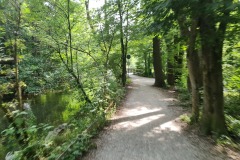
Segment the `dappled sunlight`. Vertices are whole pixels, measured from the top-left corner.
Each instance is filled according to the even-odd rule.
[[[140,106],[134,109],[128,109],[124,111],[123,110],[124,117],[119,116],[112,120],[112,123],[116,126],[113,128],[118,129],[126,129],[127,131],[132,130],[145,125],[152,122],[157,120],[165,116],[165,115],[162,110],[163,109],[150,109],[145,106]]]
[[[131,130],[144,125],[160,118],[166,115],[162,114],[157,114],[159,115],[154,115],[147,117],[131,121],[126,121],[119,123],[118,124],[119,129],[126,128],[127,130]]]
[[[160,100],[170,102],[175,101],[179,101],[175,98],[165,98]]]
[[[178,100],[164,90],[152,86],[151,84],[153,80],[136,76],[132,76],[133,80],[133,86],[137,88],[132,89],[122,107],[118,111],[118,112],[111,120],[111,126],[109,126],[109,132],[103,134],[97,146],[98,149],[94,153],[88,160],[111,160],[115,159],[120,160],[173,160],[182,159],[187,160],[198,159],[215,160],[215,155],[208,154],[211,150],[211,146],[207,146],[199,141],[195,144],[201,144],[201,151],[199,151],[199,146],[193,144],[189,137],[185,136],[185,132],[182,131],[184,125],[179,120],[179,115],[182,113],[176,108],[171,106],[178,106],[174,103]]]
[[[167,130],[179,132],[181,131],[181,126],[180,128],[179,124],[176,124],[175,120],[170,120],[172,121],[169,121],[160,125],[160,128],[163,130]]]
[[[148,113],[160,111],[162,109],[149,109],[148,106],[144,105],[145,106],[140,106],[136,108],[130,109],[128,109],[124,111],[125,115],[130,116],[135,116],[143,114],[147,114]]]
[[[164,132],[168,132],[172,131],[176,133],[180,133],[181,131],[181,127],[176,122],[175,123],[176,119],[174,119],[159,125],[160,126],[155,127],[150,131],[144,134],[144,137],[150,137],[154,138],[158,135],[163,133]],[[159,138],[160,142],[161,141],[165,139],[162,137]]]

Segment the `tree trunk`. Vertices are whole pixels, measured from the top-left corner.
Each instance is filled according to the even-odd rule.
[[[153,62],[155,77],[155,81],[154,86],[161,87],[165,87],[166,85],[165,86],[164,75],[162,65],[162,57],[160,49],[160,41],[158,35],[156,35],[153,39]]]
[[[202,70],[201,65],[199,52],[194,48],[196,48],[195,46],[197,34],[197,19],[196,21],[193,17],[191,25],[191,30],[189,33],[188,41],[187,58],[187,65],[189,73],[190,84],[191,92],[192,110],[192,116],[191,118],[193,122],[198,122],[199,118],[199,111],[201,95],[200,94],[200,89],[202,86]]]
[[[121,74],[122,78],[121,76],[122,80],[122,85],[125,86],[126,84],[126,76],[127,72],[126,67],[126,56],[124,51],[122,51],[122,76]],[[122,41],[123,41],[121,38],[121,43],[122,45]]]
[[[15,35],[14,44],[14,53],[15,69],[15,75],[16,81],[15,83],[18,102],[18,108],[21,110],[23,110],[22,98],[22,94],[20,82],[19,73],[19,66],[18,62],[19,64],[17,49],[17,38]]]
[[[198,51],[193,52],[189,52],[188,50],[187,56],[187,60],[188,62],[187,67],[188,65],[189,76],[191,88],[191,92],[192,110],[192,117],[191,117],[193,122],[198,122],[199,118],[199,111],[201,95],[200,94],[200,90],[202,86],[202,70],[200,64],[200,58],[197,52]]]
[[[186,26],[185,24],[186,18],[183,16],[179,16],[177,20],[180,27],[181,37],[181,38],[186,39],[188,48],[187,49],[187,64],[189,76],[188,75],[187,83],[188,89],[191,94],[192,110],[192,116],[191,118],[192,122],[198,122],[199,118],[200,99],[201,99],[200,89],[202,86],[202,70],[200,60],[200,56],[195,44],[198,32],[197,31],[198,20],[197,15],[192,15],[191,23],[191,27],[189,31],[187,24]]]
[[[215,133],[218,136],[222,134],[226,134],[227,130],[225,122],[224,112],[223,108],[224,108],[223,90],[222,59],[222,52],[224,36],[226,29],[226,24],[227,26],[226,20],[220,23],[217,31],[216,24],[214,14],[210,14],[208,10],[204,10],[201,14],[200,25],[200,31],[202,50],[203,72],[203,80],[204,100],[204,104],[202,120],[202,127],[203,131],[207,134]],[[202,7],[206,8],[206,5],[211,5],[213,2],[210,0],[202,0]],[[223,13],[226,14],[228,13]]]
[[[227,128],[226,130],[225,119],[223,109],[224,102],[223,97],[223,86],[222,79],[223,81],[222,72],[222,55],[214,53],[213,48],[207,44],[206,43],[202,45],[203,59],[203,79],[204,101],[204,107],[203,111],[202,124],[203,130],[206,134],[210,134],[212,131],[218,134],[226,134]]]
[[[118,5],[118,9],[120,20],[120,37],[121,51],[122,57],[121,55],[122,59],[122,66],[121,64],[122,69],[122,73],[121,77],[122,81],[122,85],[125,86],[126,84],[126,72],[127,74],[126,65],[126,56],[127,48],[124,47],[127,47],[127,39],[126,42],[125,46],[124,44],[124,40],[123,25],[123,16],[122,5],[120,0],[117,1]]]
[[[16,78],[15,84],[17,96],[18,104],[18,108],[21,110],[23,110],[22,97],[22,92],[20,83],[19,70],[19,59],[18,54],[19,50],[18,48],[17,41],[19,37],[20,26],[21,20],[21,4],[16,1],[15,2],[15,7],[17,15],[15,20],[16,20],[15,28],[14,33],[14,39],[13,50],[15,66],[15,80]]]

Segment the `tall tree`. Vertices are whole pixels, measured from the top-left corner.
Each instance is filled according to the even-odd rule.
[[[153,64],[154,68],[155,80],[154,86],[161,87],[165,87],[165,83],[164,78],[165,78],[164,76],[162,64],[162,56],[160,48],[160,40],[157,34],[153,39]]]
[[[74,30],[81,29],[80,25],[80,21],[76,18],[79,16],[83,16],[83,13],[79,13],[85,9],[78,2],[74,2],[70,0],[64,1],[54,1],[50,0],[44,4],[42,1],[30,2],[31,10],[33,11],[41,8],[43,12],[35,12],[35,16],[39,18],[34,22],[31,23],[37,28],[39,32],[34,36],[42,40],[42,43],[48,43],[49,47],[51,47],[58,55],[63,64],[70,75],[74,79],[76,86],[82,94],[86,102],[90,104],[91,100],[85,89],[81,75],[82,73],[80,69],[80,53],[89,55],[91,53],[80,45],[79,46],[79,42],[81,38]],[[45,16],[47,17],[44,22],[38,17]],[[46,39],[42,38],[41,35],[46,35],[49,37]],[[36,9],[32,6],[37,5],[39,8]],[[60,29],[59,26],[63,26]]]
[[[224,115],[223,104],[223,87],[222,64],[223,42],[224,42],[226,29],[228,24],[234,22],[234,20],[231,16],[231,12],[237,11],[237,7],[239,2],[230,0],[222,0],[217,2],[210,0],[188,1],[179,1],[175,0],[171,1],[151,1],[150,5],[153,11],[149,13],[154,17],[160,17],[158,20],[165,32],[167,32],[174,22],[178,21],[180,28],[185,28],[180,25],[185,25],[188,31],[191,28],[187,43],[188,47],[187,51],[188,53],[188,64],[193,91],[193,102],[198,105],[192,110],[198,120],[198,110],[199,94],[198,90],[201,80],[197,80],[197,76],[194,70],[201,70],[201,67],[194,67],[195,64],[202,64],[203,80],[203,86],[204,102],[202,118],[201,120],[202,124],[202,130],[207,134],[215,133],[218,135],[227,133]],[[199,44],[201,47],[201,52],[196,50],[196,39],[198,30],[200,31],[199,36],[200,40]],[[198,53],[201,53],[200,63],[194,63],[198,57]],[[191,18],[187,21],[182,21],[182,18]],[[179,11],[182,13],[175,13]]]
[[[126,66],[127,64],[127,60],[128,42],[128,25],[129,25],[128,21],[129,11],[128,13],[129,7],[128,9],[128,5],[126,2],[127,6],[125,6],[124,5],[125,0],[117,0],[118,11],[119,15],[120,23],[119,21],[120,37],[121,50],[122,68],[122,85],[125,86],[126,84],[126,78],[127,70]],[[124,24],[126,22],[126,34],[124,37]],[[125,11],[123,10],[124,6],[126,9]],[[126,17],[125,20],[124,22],[124,16]],[[126,12],[126,15],[123,14]],[[125,38],[125,43],[124,41]]]
[[[0,108],[4,111],[8,120],[16,131],[15,134],[16,139],[17,139],[20,146],[27,146],[29,142],[28,137],[29,139],[28,134],[26,130],[26,125],[25,121],[27,120],[23,117],[21,122],[17,123],[13,117],[13,115],[10,110],[11,106],[16,106],[12,108],[17,112],[17,110],[21,110],[22,111],[24,110],[22,100],[22,94],[21,83],[19,73],[19,66],[21,50],[24,48],[23,40],[21,35],[23,31],[22,26],[22,19],[23,15],[22,13],[24,1],[22,0],[8,0],[10,1],[1,2],[6,6],[3,8],[4,18],[5,25],[4,23],[5,39],[6,43],[4,44],[5,50],[4,56],[11,57],[13,57],[13,61],[11,58],[7,59],[8,65],[14,65],[14,77],[13,79],[15,80],[14,85],[14,93],[16,93],[15,97],[9,101],[3,104],[5,105],[0,104]],[[15,98],[16,101],[17,99],[17,104],[13,104]],[[11,78],[8,84],[12,85]],[[6,92],[9,92],[7,86]],[[0,65],[3,64],[5,63],[1,63]],[[6,65],[5,67],[2,68],[6,68]]]
[[[199,33],[197,29],[198,25],[198,21],[199,17],[198,13],[195,13],[193,8],[195,8],[195,10],[197,6],[195,2],[191,3],[192,4],[187,4],[183,2],[180,2],[176,3],[176,2],[172,4],[172,7],[176,17],[176,20],[178,23],[181,35],[181,37],[183,41],[187,46],[187,65],[190,82],[191,101],[192,103],[192,118],[191,116],[192,121],[197,122],[198,122],[199,118],[200,106],[200,101],[201,97],[200,90],[202,86],[202,74],[200,54],[200,50],[197,46],[197,37]],[[185,7],[190,5],[192,8],[188,9]]]
[[[201,11],[200,18],[200,32],[202,53],[203,69],[203,78],[204,100],[204,104],[202,122],[204,132],[210,134],[208,133],[214,132],[218,134],[226,134],[227,131],[223,109],[224,105],[223,92],[223,85],[222,64],[223,44],[225,36],[226,29],[230,19],[230,14],[231,10],[232,0],[222,0],[220,6],[218,6],[217,10],[209,9],[210,6],[217,5],[215,1],[209,0],[200,0]]]

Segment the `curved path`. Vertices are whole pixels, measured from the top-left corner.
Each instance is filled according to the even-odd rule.
[[[173,106],[176,100],[171,92],[153,87],[154,80],[150,78],[144,78],[131,75],[133,84],[130,88],[130,91],[123,106],[112,119],[111,125],[102,133],[97,141],[97,149],[91,152],[82,159],[87,160],[221,160],[232,159],[216,150],[216,148],[207,141],[192,134],[187,134],[181,130],[184,124],[180,122],[178,117],[182,114],[181,107]]]

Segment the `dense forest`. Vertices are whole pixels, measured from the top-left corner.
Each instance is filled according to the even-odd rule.
[[[126,93],[126,86],[131,83],[127,73],[130,71],[137,75],[156,78],[153,86],[177,90],[180,99],[186,107],[191,107],[190,124],[196,124],[204,134],[213,136],[227,144],[236,142],[240,142],[240,0],[235,0],[103,0],[0,0],[0,126],[0,160],[5,158],[12,159],[75,159],[92,147],[91,140],[105,124],[106,120],[115,110]],[[40,103],[36,108],[34,99]]]

